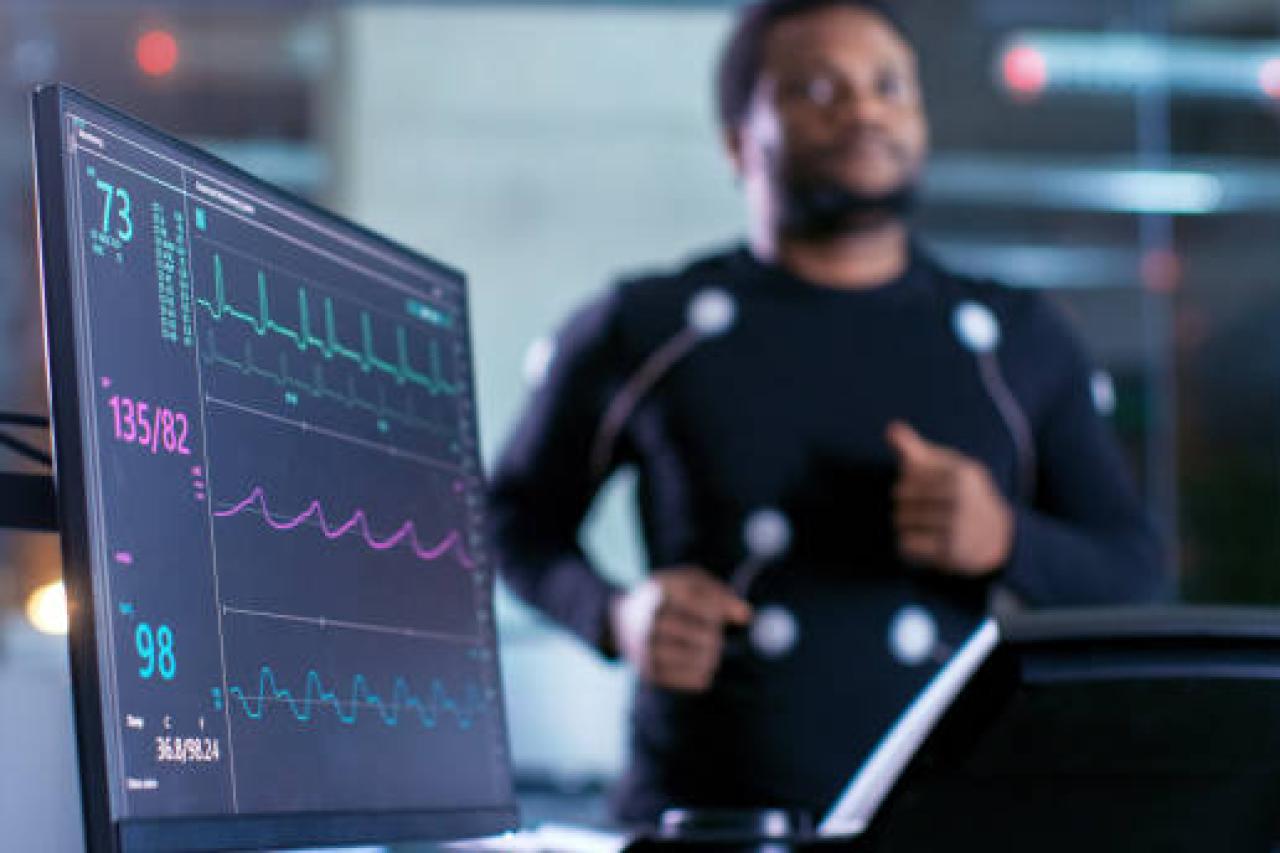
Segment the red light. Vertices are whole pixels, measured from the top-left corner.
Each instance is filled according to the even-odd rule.
[[[1280,100],[1280,57],[1273,57],[1263,62],[1260,67],[1258,75],[1258,83],[1265,95],[1273,99]]]
[[[153,77],[162,77],[172,72],[176,67],[179,57],[179,47],[176,38],[168,31],[157,29],[142,34],[136,42],[135,57],[139,68],[146,74]]]
[[[1027,45],[1016,45],[1006,50],[1002,62],[1002,72],[1005,85],[1009,91],[1020,97],[1033,98],[1041,94],[1048,84],[1048,67],[1044,56],[1039,50]]]

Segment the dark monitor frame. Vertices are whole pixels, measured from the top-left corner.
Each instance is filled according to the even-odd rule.
[[[79,336],[74,309],[62,118],[68,105],[80,105],[150,136],[192,158],[338,227],[461,283],[463,274],[265,182],[225,162],[63,85],[39,86],[32,96],[34,172],[49,396],[51,405],[57,509],[70,623],[69,646],[79,768],[87,848],[92,851],[214,850],[442,839],[495,834],[515,828],[519,822],[515,802],[489,809],[391,812],[334,812],[165,819],[115,819],[111,811],[99,654],[99,627],[95,622],[93,576],[88,518],[90,496],[85,485],[86,456],[82,424],[76,340]]]

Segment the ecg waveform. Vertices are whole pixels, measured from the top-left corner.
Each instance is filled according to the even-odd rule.
[[[291,531],[313,520],[327,539],[336,540],[358,530],[367,547],[376,551],[389,551],[407,542],[417,559],[425,561],[436,561],[452,551],[463,568],[471,569],[475,567],[474,561],[463,547],[461,532],[452,530],[434,547],[425,547],[420,540],[413,521],[407,520],[388,536],[380,537],[373,533],[365,509],[356,509],[349,519],[337,526],[332,526],[319,500],[314,500],[301,512],[293,516],[274,514],[268,505],[265,490],[256,485],[244,499],[225,509],[213,511],[216,518],[230,518],[246,512],[257,512],[269,526],[276,531]]]
[[[227,297],[221,255],[213,255],[215,291],[212,301],[201,296],[195,301],[217,322],[230,317],[248,325],[259,338],[274,334],[289,340],[301,353],[314,349],[327,360],[341,358],[352,362],[365,374],[375,370],[390,376],[398,385],[411,384],[424,388],[433,396],[457,396],[459,387],[444,378],[438,345],[433,339],[428,345],[429,373],[422,373],[411,365],[407,332],[402,325],[395,325],[396,358],[394,362],[385,360],[377,354],[371,314],[367,311],[360,311],[361,349],[353,349],[342,342],[337,334],[333,302],[329,297],[323,297],[324,335],[320,337],[313,333],[307,288],[299,287],[297,292],[299,328],[295,329],[272,318],[266,273],[258,271],[258,302],[256,315],[232,304]]]
[[[257,365],[249,340],[244,341],[244,354],[239,360],[224,354],[219,348],[211,329],[206,347],[201,354],[203,363],[220,366],[269,381],[284,389],[302,392],[318,399],[327,399],[350,408],[365,411],[377,418],[395,420],[414,428],[450,434],[447,428],[420,417],[414,409],[412,397],[407,395],[403,409],[388,405],[384,389],[379,385],[377,402],[365,399],[356,391],[354,377],[349,377],[345,389],[332,387],[327,381],[321,364],[314,365],[310,381],[293,376],[286,353],[280,353],[276,370]]]
[[[363,674],[355,674],[352,679],[349,699],[341,699],[336,690],[326,690],[319,674],[314,669],[307,672],[303,695],[298,699],[290,689],[279,687],[272,667],[264,665],[260,669],[257,693],[249,696],[241,686],[228,686],[227,693],[237,701],[246,716],[253,720],[261,720],[267,712],[268,702],[281,702],[298,722],[308,723],[313,721],[316,707],[331,708],[341,723],[354,726],[359,722],[361,709],[370,709],[386,726],[397,726],[405,713],[414,714],[424,728],[434,729],[444,717],[452,717],[460,729],[469,729],[487,710],[487,703],[475,685],[468,686],[462,699],[454,699],[440,680],[432,680],[428,699],[423,699],[414,693],[404,677],[395,678],[389,702],[373,692]],[[222,696],[220,688],[213,688],[214,706],[221,711]]]

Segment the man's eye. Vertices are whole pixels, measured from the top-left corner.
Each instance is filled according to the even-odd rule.
[[[823,106],[831,104],[837,97],[837,87],[834,81],[827,77],[814,77],[805,82],[804,93],[806,100],[814,104]]]
[[[909,97],[911,88],[903,75],[896,73],[881,74],[877,81],[877,90],[882,98],[897,100],[904,100]]]
[[[785,100],[819,106],[826,106],[832,104],[839,96],[839,87],[837,82],[828,76],[820,75],[793,78],[784,82],[780,88],[780,92]]]

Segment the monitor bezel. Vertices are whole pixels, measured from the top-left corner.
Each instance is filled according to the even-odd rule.
[[[40,277],[57,504],[69,622],[68,640],[79,769],[87,848],[94,851],[211,850],[425,840],[492,835],[518,827],[516,800],[490,808],[399,811],[306,812],[291,814],[210,815],[175,818],[114,818],[103,706],[103,689],[88,516],[91,497],[87,488],[78,345],[83,330],[77,328],[71,258],[71,223],[68,216],[63,116],[73,104],[104,116],[273,197],[463,286],[462,305],[468,322],[461,324],[469,355],[474,360],[464,274],[276,186],[61,83],[38,86],[32,94],[32,134]],[[501,728],[509,756],[509,735],[504,707]]]

